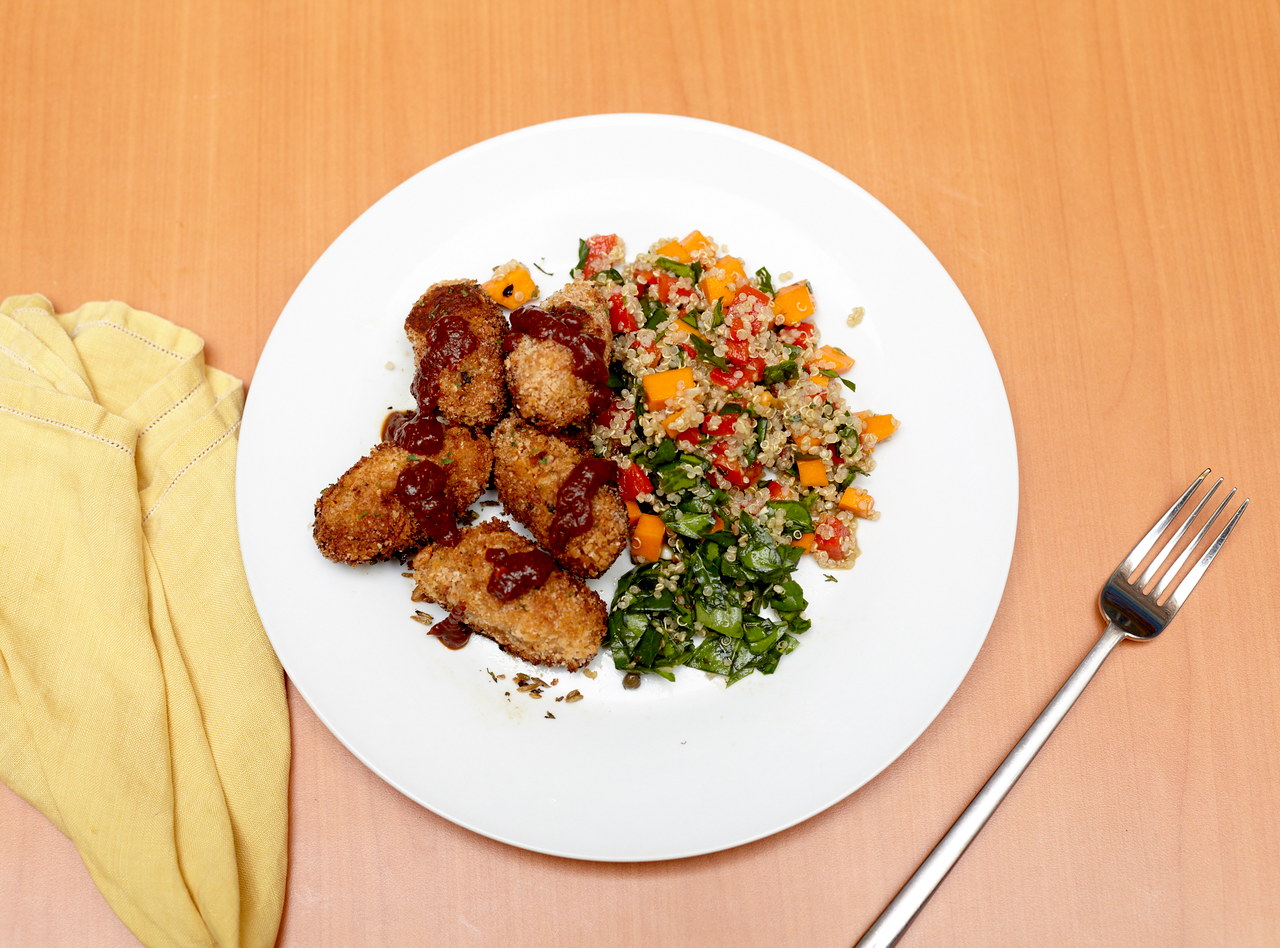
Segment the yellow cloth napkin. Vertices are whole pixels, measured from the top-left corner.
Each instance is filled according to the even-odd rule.
[[[131,930],[148,946],[266,946],[274,943],[281,918],[285,885],[290,737],[282,672],[253,606],[239,551],[234,502],[236,437],[244,399],[241,382],[204,364],[201,338],[154,315],[116,303],[93,303],[61,315],[41,296],[23,296],[0,303],[0,733],[0,779],[42,811],[75,845],[98,887]]]

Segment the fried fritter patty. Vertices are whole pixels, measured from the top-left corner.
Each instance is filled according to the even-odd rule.
[[[494,456],[494,478],[501,500],[509,514],[529,529],[538,541],[562,566],[579,576],[594,578],[605,572],[629,542],[626,508],[614,487],[606,485],[597,492],[592,503],[593,522],[587,532],[570,539],[561,551],[550,546],[550,531],[559,489],[575,466],[588,457],[587,453],[562,437],[542,432],[513,415],[504,420],[491,434]]]
[[[413,347],[419,375],[414,381],[415,396],[430,409],[433,405],[450,423],[471,426],[488,426],[496,423],[506,411],[507,397],[502,352],[502,343],[506,327],[502,308],[491,300],[475,280],[437,282],[420,298],[406,318],[405,331]]]
[[[382,442],[321,493],[316,503],[313,537],[321,553],[332,561],[354,565],[378,562],[421,545],[426,539],[416,518],[393,493],[401,472],[424,459],[391,442]],[[445,428],[444,443],[439,452],[424,458],[442,467],[446,476],[445,490],[457,514],[462,514],[488,487],[492,466],[492,452],[487,435],[461,427]]]
[[[572,355],[565,347],[551,340],[521,337],[505,358],[505,367],[513,405],[524,418],[547,430],[556,430],[584,423],[590,416],[592,387],[575,373]],[[584,331],[602,341],[606,361],[612,336],[607,306],[596,288],[583,283],[572,283],[547,299],[543,307],[550,313],[572,311],[580,314]]]
[[[588,663],[596,653],[606,630],[606,607],[601,598],[578,579],[561,570],[553,568],[543,585],[505,602],[489,593],[488,582],[494,568],[484,554],[495,548],[521,554],[536,549],[532,543],[513,532],[505,521],[491,520],[462,529],[461,539],[456,546],[436,545],[424,548],[413,560],[416,595],[441,605],[476,631],[492,639],[505,650],[532,664],[562,665],[573,671]]]

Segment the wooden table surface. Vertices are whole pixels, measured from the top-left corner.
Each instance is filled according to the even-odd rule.
[[[1272,945],[1280,943],[1280,603],[1276,591],[1280,440],[1280,5],[1266,0],[1094,2],[734,2],[658,3],[642,18],[607,4],[550,0],[399,3],[312,2],[6,3],[0,77],[0,293],[44,292],[62,309],[112,297],[164,315],[204,335],[212,363],[249,379],[271,327],[298,281],[344,226],[395,184],[454,150],[520,126],[589,112],[644,111],[688,114],[750,129],[810,153],[859,183],[900,216],[937,255],[971,303],[1004,375],[1018,437],[1021,511],[1008,589],[985,646],[952,702],[909,751],[865,788],[796,828],[725,853],[655,864],[590,864],[527,853],[464,831],[401,797],[356,761],[291,691],[294,738],[290,882],[281,945],[848,945],[875,917],[1098,635],[1095,594],[1117,558],[1194,473],[1209,464],[1254,497],[1254,506],[1172,632],[1151,646],[1122,646],[903,941],[907,945]],[[0,786],[0,945],[134,945],[97,892],[69,842],[15,794]]]

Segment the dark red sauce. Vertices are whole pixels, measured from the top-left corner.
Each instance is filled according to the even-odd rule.
[[[444,619],[436,623],[429,629],[428,634],[438,637],[443,645],[454,650],[460,649],[467,644],[473,632],[471,628],[461,621],[461,611],[451,613]]]
[[[604,341],[585,329],[586,314],[573,306],[558,306],[546,311],[535,304],[525,304],[509,314],[511,330],[504,340],[504,351],[509,352],[513,350],[521,337],[555,342],[570,352],[575,376],[588,385],[591,412],[597,411],[611,399],[611,393],[607,386],[608,370],[605,357],[607,347]]]
[[[450,545],[455,544],[460,538],[452,503],[445,492],[447,477],[441,468],[429,460],[423,460],[404,469],[400,474],[393,492],[395,496],[415,517],[427,538],[435,542]]]
[[[543,585],[554,568],[554,562],[548,555],[537,549],[514,553],[502,548],[493,548],[486,551],[485,558],[493,567],[487,585],[488,592],[498,600],[507,602]]]
[[[549,530],[549,547],[556,551],[564,549],[568,541],[587,532],[593,524],[593,503],[596,493],[607,484],[616,482],[617,468],[612,460],[592,457],[584,460],[574,467],[557,492],[555,511]]]
[[[444,446],[444,427],[437,419],[421,412],[398,411],[390,414],[384,422],[381,440],[393,442],[411,453],[424,456],[434,455]]]
[[[424,415],[432,414],[439,398],[438,386],[441,373],[457,367],[463,359],[477,348],[478,342],[467,317],[465,308],[469,303],[464,287],[454,292],[446,288],[427,313],[421,313],[422,302],[411,312],[408,323],[421,330],[423,337],[422,353],[411,389],[419,407]],[[461,304],[461,308],[452,308],[454,303]]]

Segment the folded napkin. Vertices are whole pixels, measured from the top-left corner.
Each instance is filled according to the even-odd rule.
[[[42,811],[72,841],[109,904],[144,944],[155,946],[267,946],[275,942],[285,891],[289,728],[282,673],[253,606],[239,552],[234,503],[236,437],[244,399],[241,382],[204,364],[201,338],[156,316],[116,303],[93,303],[61,315],[41,296],[24,296],[0,303],[0,728],[0,779]]]

